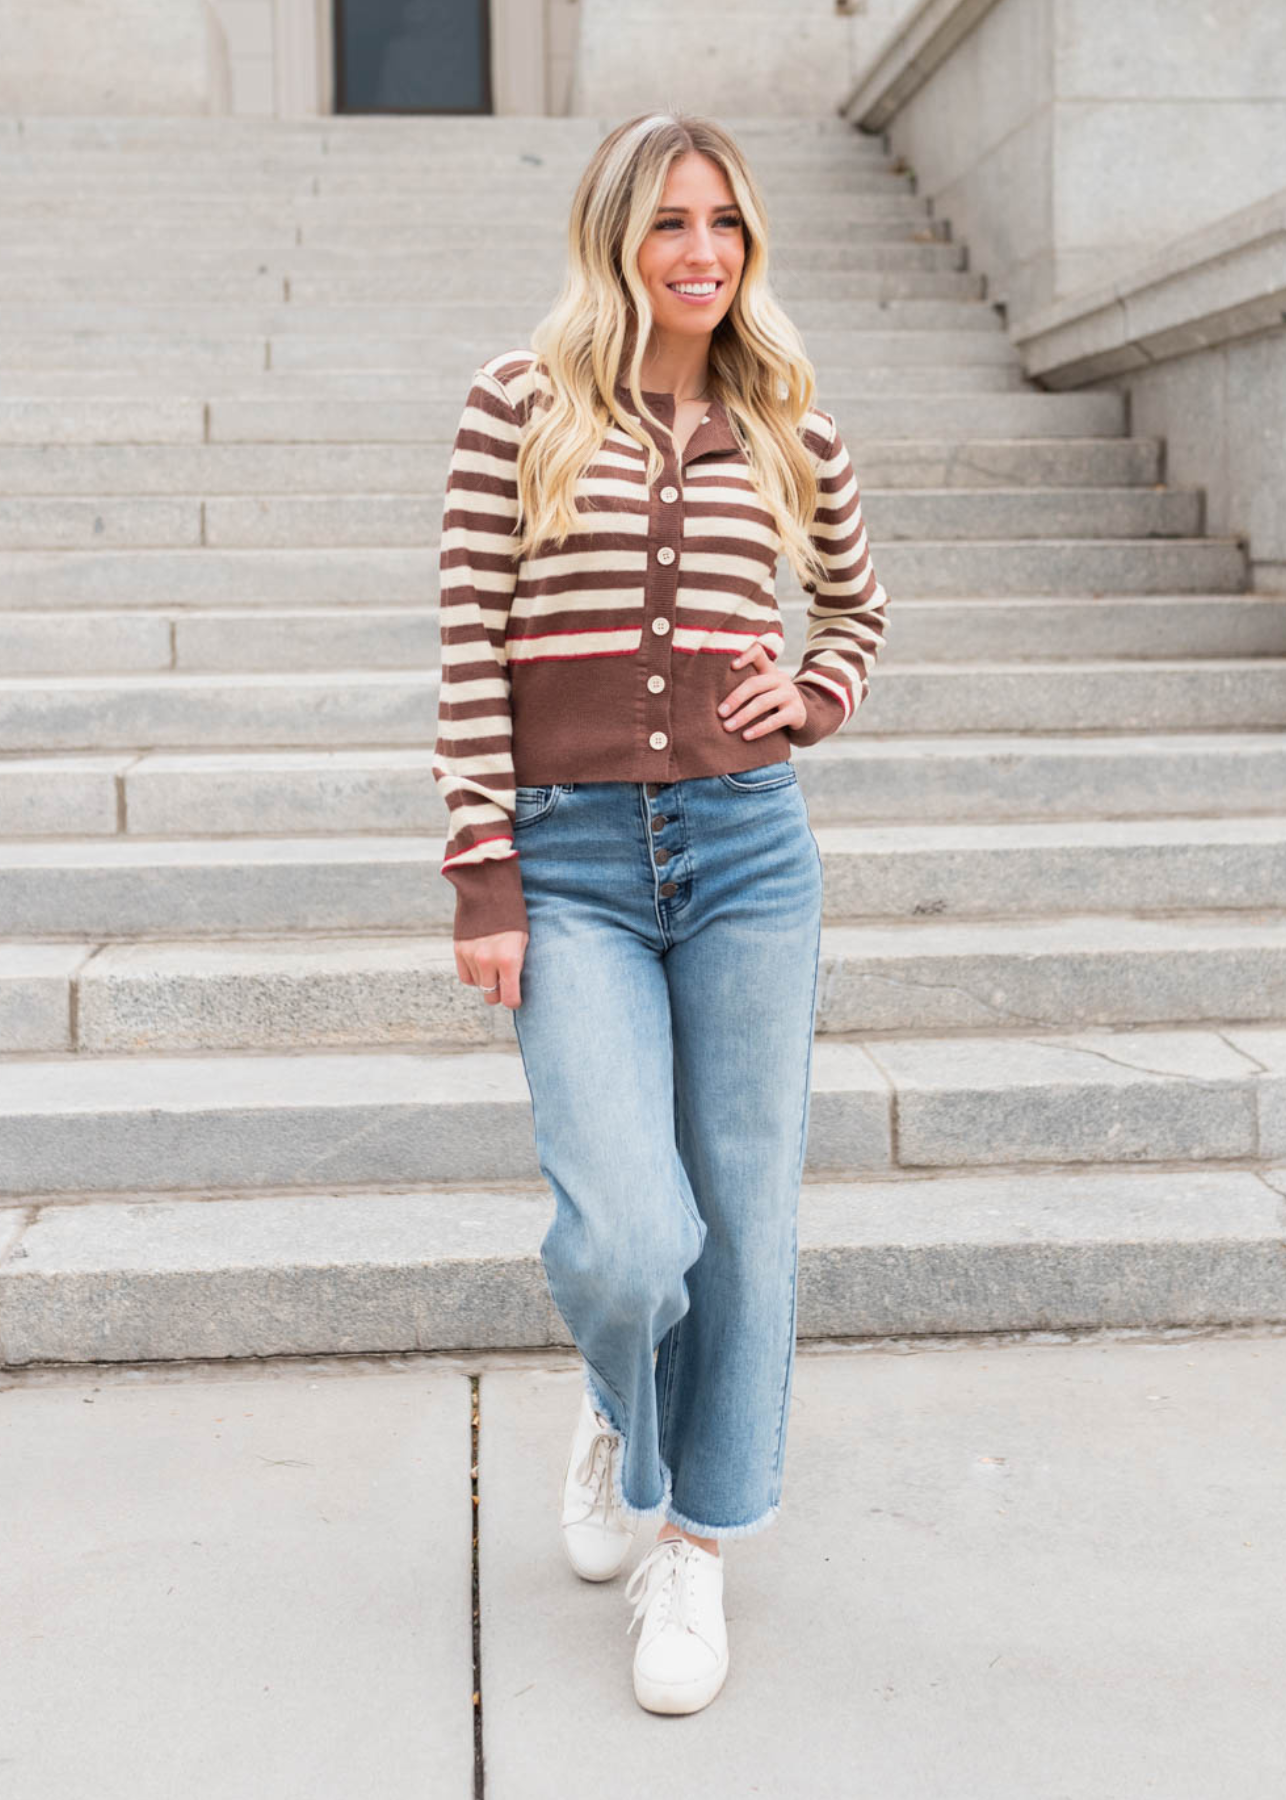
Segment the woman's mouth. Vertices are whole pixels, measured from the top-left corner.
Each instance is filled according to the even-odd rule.
[[[722,280],[708,279],[666,284],[670,291],[686,303],[696,305],[706,304],[717,296],[723,285]]]

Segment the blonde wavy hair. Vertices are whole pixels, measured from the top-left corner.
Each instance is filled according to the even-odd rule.
[[[647,452],[646,481],[650,487],[664,464],[655,445],[620,407],[614,384],[624,379],[640,415],[665,429],[641,398],[640,367],[654,319],[636,253],[654,223],[671,163],[693,150],[720,166],[741,212],[745,245],[743,272],[729,309],[713,331],[708,354],[709,394],[721,401],[748,462],[753,482],[782,539],[782,551],[801,582],[824,573],[807,528],[817,499],[818,481],[798,427],[814,403],[815,375],[798,332],[772,294],[768,279],[768,235],[764,204],[744,157],[731,136],[712,120],[677,113],[641,114],[616,127],[595,150],[577,186],[568,223],[568,269],[559,297],[531,334],[537,397],[521,440],[516,471],[522,529],[511,550],[518,559],[546,541],[560,543],[579,526],[574,487],[613,421]]]

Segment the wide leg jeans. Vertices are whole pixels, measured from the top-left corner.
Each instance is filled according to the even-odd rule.
[[[537,1154],[556,1206],[540,1252],[552,1297],[581,1355],[585,1388],[623,1442],[615,1496],[629,1517],[663,1516],[696,1535],[730,1538],[759,1530],[779,1513],[795,1349],[799,1197],[807,1132],[822,909],[822,861],[791,760],[749,770],[666,783],[580,782],[518,788],[514,827],[530,930],[514,1022],[531,1097]]]

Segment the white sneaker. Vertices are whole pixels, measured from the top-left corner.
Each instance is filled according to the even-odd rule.
[[[619,1571],[634,1541],[639,1523],[626,1518],[615,1498],[615,1472],[621,1452],[621,1440],[608,1419],[594,1407],[587,1391],[582,1392],[582,1402],[562,1486],[561,1529],[566,1553],[577,1574],[589,1581],[609,1580]]]
[[[715,1698],[723,1686],[729,1667],[728,1642],[723,1607],[723,1555],[708,1552],[681,1536],[659,1539],[638,1564],[625,1588],[625,1599],[638,1601],[626,1634],[643,1618],[633,1666],[634,1693],[641,1706],[653,1712],[675,1714],[696,1712]]]

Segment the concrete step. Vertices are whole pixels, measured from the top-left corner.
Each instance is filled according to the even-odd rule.
[[[65,302],[151,305],[225,302],[231,305],[280,302],[330,305],[375,302],[382,304],[471,299],[479,285],[471,273],[450,267],[431,272],[386,266],[377,278],[369,270],[345,275],[293,275],[270,258],[230,265],[225,257],[202,267],[145,267],[120,262],[92,269],[75,262],[30,272],[0,266],[0,303]],[[958,266],[958,260],[945,266],[879,267],[804,269],[776,266],[773,286],[785,302],[801,298],[830,301],[923,298],[978,301],[986,294],[985,276]],[[514,262],[494,271],[486,287],[491,300],[525,303],[543,313],[555,292],[549,270]]]
[[[437,400],[374,401],[288,398],[266,394],[226,398],[120,395],[113,398],[85,398],[83,379],[69,372],[56,381],[47,371],[36,383],[45,395],[0,396],[0,444],[16,445],[228,444],[275,443],[305,446],[435,443],[448,459],[469,377],[466,370],[454,395]],[[1118,392],[868,396],[855,389],[828,391],[825,404],[853,445],[883,439],[900,439],[913,462],[922,443],[946,447],[943,453],[960,459],[966,445],[996,444],[995,454],[1012,458],[1014,445],[1027,440],[1116,440],[1126,445],[1123,399]]]
[[[440,665],[440,628],[435,607],[331,607],[252,611],[232,608],[159,611],[0,611],[0,664],[9,676],[224,671],[293,672],[334,669],[427,669]],[[1085,661],[1089,657],[1153,660],[1286,656],[1286,595],[1250,594],[1079,597],[1072,603],[1044,598],[899,600],[895,630],[880,653],[880,667],[904,663]],[[807,613],[803,597],[779,603],[786,640],[780,658],[787,666],[799,663],[805,648]]]
[[[45,443],[0,445],[0,493],[6,496],[72,494],[89,496],[214,495],[278,496],[294,493],[443,495],[452,447],[445,441],[434,444]],[[845,438],[865,496],[883,489],[959,489],[973,496],[982,488],[1132,488],[1158,484],[1161,442],[1155,438],[981,439],[966,443]]]
[[[75,152],[8,145],[0,134],[0,173],[20,192],[34,191],[80,198],[104,191],[110,196],[141,191],[155,177],[158,193],[165,196],[289,193],[313,188],[379,193],[382,173],[390,189],[414,192],[448,186],[454,179],[471,188],[490,181],[499,205],[513,192],[567,191],[569,197],[596,146],[592,143],[551,152],[546,147],[496,146],[304,147],[177,146],[133,155],[128,148]],[[846,146],[757,145],[752,152],[755,180],[770,202],[784,188],[804,189],[815,183],[839,186],[898,181],[914,192],[917,180],[902,159],[886,153],[856,154]]]
[[[421,493],[334,493],[188,496],[97,495],[0,497],[0,547],[12,549],[184,546],[283,549],[312,546],[434,546],[440,541],[444,493],[430,489]],[[863,488],[864,517],[873,543],[932,540],[1200,537],[1205,496],[1196,488],[1089,488],[887,489]]]
[[[1279,908],[1286,878],[1286,816],[1145,818],[851,825],[818,823],[814,828],[825,871],[827,923],[944,917],[1003,918],[1071,913],[1262,912]],[[308,931],[449,931],[455,893],[440,875],[441,841],[424,834],[329,836],[312,836],[7,840],[0,858],[0,936],[48,941],[57,938],[201,938]]]
[[[42,454],[51,446],[60,445],[116,449],[124,445],[199,444],[206,434],[206,405],[200,398],[160,397],[141,398],[121,393],[112,398],[85,399],[73,394],[41,398],[0,396],[0,445],[34,447]]]
[[[115,145],[108,155],[86,144],[78,154],[68,146],[0,145],[0,167],[16,180],[67,186],[105,184],[117,168],[124,183],[141,183],[153,170],[168,190],[219,190],[221,177],[233,187],[313,181],[361,184],[386,173],[390,184],[483,176],[525,181],[577,179],[598,142],[593,137],[539,142],[501,136],[392,143],[266,141],[257,145],[237,142],[152,146],[153,154],[131,154],[128,147]],[[759,183],[794,174],[800,179],[829,172],[866,180],[883,171],[914,183],[903,159],[883,151],[877,140],[852,136],[831,141],[771,140],[754,131],[754,172]],[[497,132],[503,121],[493,117],[490,123]]]
[[[0,678],[0,751],[223,746],[303,747],[424,743],[431,736],[440,685],[437,669],[304,671],[76,675]],[[837,735],[1025,731],[1270,729],[1286,726],[1286,657],[1041,663],[890,664]]]
[[[556,116],[445,115],[392,118],[352,114],[288,120],[250,116],[108,115],[80,116],[25,114],[9,150],[16,156],[38,156],[45,167],[59,156],[96,161],[103,150],[123,158],[155,156],[164,163],[182,153],[182,167],[192,167],[204,156],[216,167],[226,158],[286,154],[336,159],[360,156],[398,160],[438,159],[454,151],[473,159],[510,153],[589,157],[613,122],[587,115]],[[723,116],[721,121],[755,158],[767,154],[885,156],[883,136],[858,132],[846,121],[826,115],[799,114]]]
[[[25,272],[35,278],[76,268],[106,273],[129,266],[207,270],[218,262],[250,270],[266,264],[302,274],[343,276],[368,272],[372,259],[396,272],[429,272],[448,263],[472,270],[478,291],[494,294],[486,258],[487,238],[479,226],[452,226],[444,209],[442,219],[327,221],[303,216],[258,224],[248,220],[242,229],[202,224],[197,210],[190,221],[152,217],[116,227],[102,226],[92,239],[75,219],[59,227],[24,226],[20,235],[0,217],[0,228],[15,244],[7,260],[10,274]],[[964,254],[944,223],[903,207],[901,211],[850,208],[856,216],[838,219],[797,214],[774,238],[774,268],[810,267],[815,259],[830,270],[864,267],[965,267]],[[565,208],[541,221],[527,217],[491,227],[504,230],[508,252],[554,281],[559,271],[549,249],[566,234]],[[928,262],[900,255],[908,247],[936,246],[952,253]],[[486,212],[485,198],[473,202],[475,218]],[[199,242],[184,235],[200,229]]]
[[[364,297],[386,301],[398,297],[394,290],[416,281],[426,297],[441,300],[481,291],[496,300],[539,289],[551,300],[561,282],[566,256],[552,227],[524,245],[512,261],[523,270],[523,288],[511,289],[495,272],[494,229],[456,238],[428,227],[399,243],[355,243],[347,250],[340,239],[305,245],[278,237],[255,242],[239,235],[220,243],[203,238],[190,244],[175,244],[168,238],[132,243],[109,237],[96,249],[75,243],[35,244],[7,259],[6,283],[27,285],[12,297],[31,299],[60,279],[79,274],[112,291],[123,278],[145,289],[150,279],[182,272],[195,282],[221,271],[239,271],[243,279],[270,271],[291,278],[291,298],[317,298],[295,289],[314,281],[323,296],[331,280],[367,290]],[[940,232],[890,220],[868,241],[845,241],[841,235],[821,231],[784,240],[774,256],[774,285],[777,271],[858,273],[949,272],[966,268],[964,247],[945,240]]]
[[[294,146],[287,144],[215,148],[190,145],[149,155],[114,149],[111,153],[41,151],[38,155],[0,142],[0,168],[17,182],[73,190],[107,185],[113,169],[121,170],[120,181],[131,188],[142,184],[153,170],[166,192],[222,192],[221,177],[235,190],[320,183],[355,187],[377,183],[382,171],[392,186],[438,185],[451,180],[493,180],[497,186],[576,183],[596,145],[593,139],[563,146],[503,144],[368,145]],[[872,182],[883,174],[914,187],[915,179],[902,158],[855,139],[848,144],[756,143],[752,152],[755,178],[760,187],[792,179],[799,184],[830,177]]]
[[[486,333],[491,342],[519,344],[532,323],[531,308],[518,302],[487,300],[445,300],[395,305],[376,302],[335,306],[271,303],[213,306],[198,299],[186,302],[145,303],[64,301],[41,305],[10,301],[0,307],[0,333],[117,332],[182,335],[315,333],[352,336]],[[799,298],[791,307],[792,320],[803,330],[971,330],[986,334],[1004,333],[1003,320],[995,307],[973,297],[961,299],[839,300]]]
[[[275,121],[278,134],[256,139],[237,137],[235,130],[249,115],[223,116],[220,122],[229,129],[217,138],[125,143],[37,141],[34,137],[6,141],[0,130],[0,166],[15,173],[26,170],[45,179],[102,179],[104,170],[119,167],[127,179],[141,179],[151,167],[174,183],[216,182],[225,169],[232,180],[279,178],[364,179],[386,168],[392,179],[414,180],[416,173],[482,169],[489,173],[546,168],[580,171],[601,140],[602,128],[550,134],[548,126],[584,125],[583,119],[488,116],[483,131],[434,132],[435,124],[462,124],[444,115],[400,120],[405,134],[296,136],[293,122]],[[786,132],[764,130],[758,120],[745,121],[745,143],[756,172],[795,167],[803,171],[829,167],[853,169],[857,173],[906,167],[904,159],[885,149],[882,137],[852,130],[824,135],[808,128],[817,122],[802,118]],[[334,122],[352,123],[357,115],[333,115]]]
[[[28,157],[42,168],[112,165],[218,169],[239,159],[251,164],[264,157],[290,157],[329,170],[359,161],[425,167],[456,154],[471,168],[479,158],[564,157],[584,165],[613,123],[604,119],[486,115],[406,119],[329,115],[321,119],[255,119],[251,117],[101,117],[78,119],[33,113],[22,118],[22,135],[5,146],[5,158],[16,168]],[[800,158],[802,163],[841,157],[856,163],[889,160],[883,137],[856,131],[847,122],[796,115],[758,115],[736,122],[723,120],[758,168],[761,158]]]
[[[1286,739],[1281,732],[1205,734],[1188,732],[1173,735],[929,738],[835,735],[793,759],[814,826],[873,823],[1189,817],[1231,812],[1245,816],[1280,813],[1286,786]],[[444,832],[446,809],[431,776],[432,748],[403,748],[255,751],[30,753],[0,757],[0,838],[189,837],[195,819],[213,836]]]
[[[467,361],[483,362],[494,354],[495,337],[475,331],[453,335],[442,333],[435,336],[345,335],[286,332],[267,339],[223,340],[267,346],[273,372],[337,368],[409,368],[437,376],[451,373]],[[866,369],[866,365],[953,364],[963,369],[979,364],[1020,367],[1019,354],[1004,334],[954,329],[922,330],[855,328],[818,328],[809,333],[808,350],[815,367]],[[117,355],[119,339],[107,332],[99,340],[106,355]],[[169,346],[181,339],[138,339],[143,352],[158,341]],[[64,335],[55,343],[83,342]],[[57,366],[57,352],[50,352],[50,365]]]
[[[365,337],[327,337],[321,333],[280,333],[274,337],[224,334],[217,338],[111,332],[65,333],[6,338],[4,354],[8,371],[28,371],[34,379],[48,369],[140,369],[174,378],[237,371],[241,373],[307,374],[334,369],[411,369],[426,382],[453,383],[460,368],[487,362],[495,355],[496,333],[435,333],[430,337],[394,337],[369,332]],[[866,369],[870,363],[892,368],[918,364],[1019,367],[1018,354],[1005,337],[991,331],[880,331],[848,330],[811,332],[808,349],[817,370]]]
[[[577,180],[600,140],[592,134],[539,141],[529,132],[506,134],[502,117],[489,118],[490,132],[471,138],[406,138],[400,142],[281,139],[239,143],[232,139],[141,147],[143,154],[130,154],[130,146],[114,145],[110,155],[87,143],[77,153],[70,145],[0,144],[0,167],[17,178],[54,183],[104,182],[118,166],[125,181],[137,182],[154,168],[167,186],[182,189],[219,188],[221,174],[233,185],[310,180],[364,182],[386,172],[391,183],[436,182],[458,176],[524,181]],[[795,135],[774,140],[753,129],[749,135],[756,181],[763,182],[796,172],[801,180],[812,174],[849,172],[857,179],[884,170],[914,181],[903,158],[882,149],[879,140],[856,134],[824,141]],[[548,121],[532,120],[537,130]]]
[[[515,1048],[454,1051],[33,1058],[0,1063],[1,1195],[25,1201],[45,1194],[313,1188],[319,1180],[366,1187],[418,1183],[429,1168],[438,1182],[489,1183],[535,1179],[539,1174],[524,1067]],[[1239,1025],[1224,1029],[1091,1030],[1012,1036],[889,1038],[863,1043],[820,1039],[814,1049],[805,1165],[812,1176],[1026,1164],[1263,1160],[1286,1157],[1286,1027]]]
[[[227,190],[211,184],[186,191],[140,183],[122,190],[108,184],[78,192],[68,187],[24,196],[9,188],[0,193],[0,231],[24,247],[68,242],[79,230],[91,252],[112,240],[162,242],[166,233],[199,230],[210,242],[265,242],[302,224],[305,236],[329,239],[337,235],[384,237],[393,245],[411,240],[421,228],[443,229],[459,241],[479,241],[478,219],[485,214],[497,229],[533,245],[566,226],[579,172],[507,172],[499,194],[494,173],[474,170],[425,172],[418,185],[403,179],[386,189],[377,172],[338,191],[294,183],[256,190],[237,183]],[[776,247],[803,228],[843,230],[855,220],[881,218],[922,224],[931,218],[928,206],[901,176],[871,182],[851,169],[777,170],[762,184],[769,224]]]
[[[193,497],[107,497],[82,498],[0,497],[0,547],[8,549],[84,548],[93,545],[118,547],[164,545],[194,547],[202,544],[202,501]]]
[[[518,1348],[567,1341],[566,1328],[550,1303],[538,1251],[553,1212],[544,1183],[465,1190],[416,1183],[403,1192],[355,1191],[332,1186],[324,1168],[304,1191],[186,1198],[172,1191],[138,1198],[53,1200],[0,1214],[0,1358],[5,1365],[403,1353],[488,1346]],[[1280,1209],[1286,1169],[1176,1166],[1161,1171],[1106,1164],[1074,1170],[805,1181],[799,1198],[799,1338],[989,1331],[1251,1325],[1284,1318]]]
[[[518,215],[523,205],[570,204],[583,163],[544,164],[534,169],[513,159],[450,158],[425,166],[407,162],[347,162],[337,171],[310,163],[211,165],[194,172],[124,163],[120,158],[59,171],[34,162],[19,170],[0,160],[4,183],[2,213],[15,221],[83,219],[89,224],[127,214],[130,205],[163,215],[182,215],[203,207],[225,223],[238,205],[257,215],[300,205],[356,210],[365,205],[392,213],[397,205],[410,209],[435,204],[454,190],[472,207],[489,198],[505,219]],[[820,215],[828,204],[869,197],[916,198],[913,177],[887,162],[845,158],[761,162],[756,171],[774,235],[790,221],[782,207],[795,202]],[[925,213],[926,200],[916,202]]]
[[[510,1009],[488,1006],[458,978],[450,936],[310,937],[200,943],[0,945],[0,1053],[41,1052],[124,1055],[201,1051],[457,1047],[515,1040]],[[901,1034],[1286,1020],[1286,913],[1241,919],[1105,916],[824,928],[816,1024],[819,1034]]]
[[[439,400],[454,408],[457,424],[469,381],[468,372],[377,367],[268,369],[241,346],[236,354],[193,369],[146,358],[109,367],[18,370],[0,365],[0,381],[11,394],[52,397],[59,394],[106,395],[124,388],[134,396],[199,393],[203,398],[273,396],[281,399],[332,399],[347,405],[363,403],[427,405]],[[865,391],[874,396],[955,395],[1034,393],[1017,365],[976,363],[913,363],[891,366],[847,358],[839,365],[816,364],[819,390],[838,399],[840,393]]]
[[[0,609],[157,607],[262,606],[426,603],[436,598],[439,575],[436,552],[422,548],[340,548],[242,549],[204,547],[188,549],[0,550]],[[889,595],[934,599],[987,591],[992,597],[1099,594],[1243,592],[1247,587],[1244,541],[1211,537],[1163,539],[928,540],[920,543],[878,542],[875,551],[881,581]],[[803,591],[784,561],[777,570],[777,599],[798,599]]]
[[[1108,660],[1050,663],[889,664],[872,683],[866,700],[840,729],[841,734],[949,734],[957,732],[1032,732],[1251,729],[1281,728],[1286,722],[1286,658],[1164,661]]]

